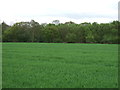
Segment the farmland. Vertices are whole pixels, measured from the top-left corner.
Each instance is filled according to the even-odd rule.
[[[3,75],[2,79],[3,88],[117,88],[118,86],[118,49],[117,44],[92,44],[68,43],[18,43],[3,43],[3,59],[2,63]]]

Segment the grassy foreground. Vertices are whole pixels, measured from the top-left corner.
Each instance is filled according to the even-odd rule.
[[[3,88],[117,88],[118,86],[118,49],[117,45],[109,44],[75,44],[55,43],[3,43],[3,72],[3,83]]]

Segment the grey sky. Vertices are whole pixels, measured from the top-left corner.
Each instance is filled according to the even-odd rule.
[[[119,0],[1,0],[0,11],[1,11],[0,16],[0,20],[3,21],[3,20],[9,24],[12,24],[19,21],[29,21],[32,19],[40,23],[49,23],[53,21],[54,20],[60,20],[60,22],[73,21],[77,23],[86,22],[93,22],[104,23],[113,21],[118,19],[118,4]]]

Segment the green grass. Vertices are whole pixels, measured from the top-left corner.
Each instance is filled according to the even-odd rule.
[[[117,44],[80,44],[50,43],[3,43],[3,83],[3,88],[117,88],[118,86],[118,48]]]

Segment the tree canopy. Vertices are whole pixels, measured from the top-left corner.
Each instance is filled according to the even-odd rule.
[[[29,21],[31,22],[18,22],[11,26],[7,25],[4,21],[2,24],[2,36],[3,42],[41,42],[56,43],[60,42],[73,43],[120,43],[119,40],[120,33],[118,28],[120,27],[120,22],[118,21],[114,21],[110,23],[101,23],[99,24],[95,22],[94,23],[90,23],[86,22],[79,24],[77,24],[71,21],[70,22],[60,23],[59,20],[55,20],[51,23],[47,24],[47,23],[40,24],[37,22],[33,20]]]

